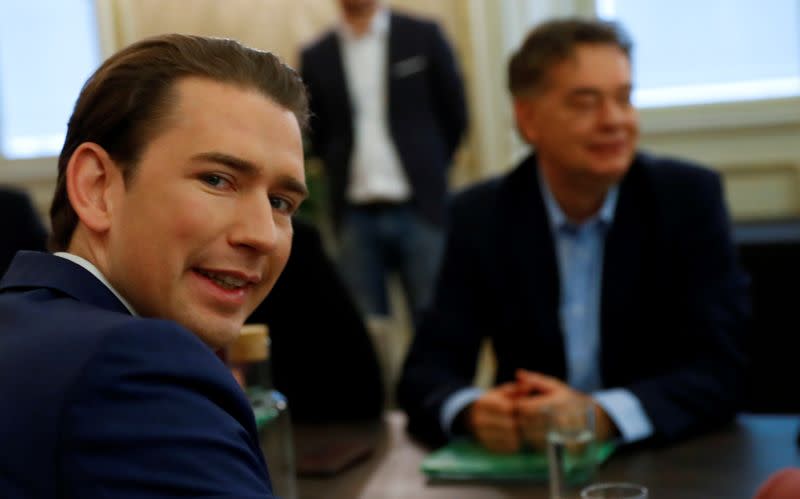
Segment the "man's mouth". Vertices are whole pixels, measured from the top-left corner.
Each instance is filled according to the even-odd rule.
[[[627,145],[626,141],[615,141],[617,142],[595,143],[590,145],[589,148],[593,151],[603,153],[612,153],[622,151],[626,149]]]
[[[252,282],[246,278],[223,272],[217,272],[200,269],[196,269],[196,272],[211,280],[216,284],[224,289],[231,290],[236,290],[244,288]]]

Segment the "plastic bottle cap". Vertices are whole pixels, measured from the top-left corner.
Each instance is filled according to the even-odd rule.
[[[227,359],[229,363],[238,364],[243,364],[262,361],[268,358],[269,354],[268,343],[268,327],[264,324],[245,324],[242,328],[239,337],[227,347]]]

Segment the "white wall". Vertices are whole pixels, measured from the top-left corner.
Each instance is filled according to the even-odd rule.
[[[784,101],[755,103],[741,106],[720,106],[697,109],[665,110],[643,113],[643,149],[692,159],[711,166],[724,174],[728,199],[735,219],[800,217],[800,99]],[[440,20],[453,44],[466,76],[467,91],[470,103],[471,127],[469,139],[460,156],[452,177],[454,188],[507,170],[519,154],[521,145],[515,136],[505,86],[505,66],[508,55],[529,28],[530,20],[591,10],[591,2],[587,0],[396,0],[388,3],[411,11],[423,13]],[[335,0],[192,0],[192,9],[186,9],[186,0],[96,0],[100,15],[100,31],[105,55],[143,36],[168,31],[178,31],[236,37],[251,45],[274,51],[291,63],[295,61],[298,47],[336,19]],[[0,182],[24,187],[31,192],[43,213],[47,210],[54,184],[56,168],[56,158],[16,161],[0,159]]]

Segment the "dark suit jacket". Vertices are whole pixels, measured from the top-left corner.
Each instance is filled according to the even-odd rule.
[[[272,368],[275,387],[287,397],[293,421],[302,422],[331,422],[376,419],[382,414],[384,396],[380,369],[370,336],[355,304],[331,260],[325,252],[319,233],[314,226],[297,219],[294,223],[294,233],[291,255],[283,272],[269,295],[256,309],[247,322],[268,324],[270,331]]]
[[[718,424],[734,415],[741,384],[743,320],[749,313],[745,275],[738,269],[718,175],[682,162],[638,156],[621,184],[615,216],[605,243],[601,300],[601,371],[605,387],[626,387],[640,400],[655,429],[654,439],[666,441]],[[497,382],[513,380],[515,368],[524,368],[566,379],[566,363],[558,312],[560,297],[556,255],[545,207],[538,185],[536,157],[530,157],[509,174],[467,190],[455,199],[447,247],[433,305],[424,318],[409,353],[399,389],[399,402],[408,411],[411,431],[433,443],[445,439],[438,425],[442,402],[455,391],[471,384],[481,339],[490,336],[498,359]]]
[[[0,278],[4,274],[16,252],[21,249],[42,251],[46,250],[47,232],[35,210],[29,197],[22,191],[5,187],[0,187],[0,236]]]
[[[0,285],[0,413],[0,498],[75,498],[212,497],[271,498],[271,488],[249,403],[224,364],[192,333],[173,322],[131,316],[111,292],[91,274],[73,262],[45,253],[19,252]]]
[[[444,221],[447,188],[446,173],[454,152],[465,130],[467,119],[463,85],[452,53],[438,26],[434,23],[392,12],[390,19],[386,76],[390,134],[413,190],[413,202],[420,213],[432,223],[440,224]],[[320,156],[324,163],[328,180],[334,223],[339,224],[346,201],[345,197],[350,175],[350,162],[354,141],[353,107],[348,91],[339,35],[331,30],[301,53],[301,73],[311,95],[311,151]]]

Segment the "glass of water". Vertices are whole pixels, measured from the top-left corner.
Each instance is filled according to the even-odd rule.
[[[549,470],[550,499],[570,499],[578,497],[579,486],[588,482],[593,476],[596,464],[595,413],[591,399],[577,398],[550,406],[544,411],[547,424],[546,440]]]
[[[640,485],[629,483],[600,483],[585,488],[581,493],[581,499],[648,499],[648,489]]]

